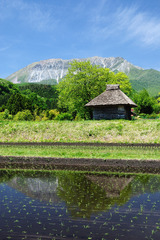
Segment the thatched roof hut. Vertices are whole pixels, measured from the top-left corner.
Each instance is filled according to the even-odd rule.
[[[114,84],[116,85],[107,85],[107,90],[95,98],[85,105],[87,107],[91,107],[93,111],[93,119],[99,120],[102,119],[131,119],[131,108],[133,107],[137,107],[137,105],[125,94],[120,90],[119,84]]]

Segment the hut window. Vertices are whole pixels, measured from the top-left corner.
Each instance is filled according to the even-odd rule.
[[[118,110],[120,111],[124,111],[124,106],[118,106]]]

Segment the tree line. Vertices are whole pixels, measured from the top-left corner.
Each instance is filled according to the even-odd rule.
[[[150,96],[146,89],[139,92],[134,91],[127,75],[121,72],[116,73],[107,68],[103,68],[97,65],[93,65],[89,62],[81,62],[73,61],[66,76],[60,81],[58,85],[50,85],[33,83],[31,84],[14,84],[6,80],[0,79],[0,110],[2,118],[20,120],[46,120],[57,119],[61,120],[66,119],[70,120],[75,119],[79,120],[82,119],[91,119],[91,110],[85,108],[85,104],[106,90],[106,84],[120,84],[120,89],[135,102],[138,106],[135,110],[136,114],[144,115],[151,114],[158,114],[160,111],[160,96],[154,97]]]

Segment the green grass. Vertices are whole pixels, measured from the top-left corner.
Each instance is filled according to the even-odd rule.
[[[140,119],[132,121],[122,120],[117,120],[85,121],[45,121],[35,122],[29,121],[0,121],[0,142],[92,142],[127,143],[160,143],[160,120],[158,119],[148,120],[150,119]]]
[[[113,159],[143,159],[141,160],[150,159],[155,159],[160,160],[160,148],[153,148],[131,147],[123,147],[125,146],[117,147],[118,146],[114,147],[109,146],[105,147],[85,146],[30,146],[17,146],[1,145],[0,148],[0,155],[3,156],[27,156],[46,157],[50,157],[71,158],[92,158]]]

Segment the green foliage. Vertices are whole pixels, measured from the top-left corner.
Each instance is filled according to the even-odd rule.
[[[25,110],[27,109],[32,111],[33,110],[32,105],[32,103],[30,99],[24,96],[19,93],[17,93],[12,95],[11,95],[8,101],[6,106],[9,111],[12,115],[14,115],[20,111]]]
[[[28,98],[29,98],[32,103],[32,106],[33,108],[38,110],[38,112],[40,112],[46,109],[47,109],[46,99],[45,98],[38,95],[34,92],[32,92],[28,89],[24,91],[21,92]]]
[[[8,100],[9,99],[11,94],[14,94],[19,92],[19,90],[16,85],[4,79],[0,79],[0,106],[1,108],[4,104],[4,106],[7,104]],[[2,111],[6,108],[4,107],[1,109]]]
[[[133,88],[137,91],[140,91],[144,89],[142,88],[145,88],[151,96],[156,96],[158,93],[159,89],[156,87],[160,85],[160,72],[156,70],[152,69],[146,70],[135,69],[131,69],[128,75]]]
[[[144,89],[138,93],[134,96],[134,99],[135,103],[139,106],[136,109],[137,113],[141,113],[150,114],[153,112],[153,107],[156,102],[154,98],[152,97],[150,97],[150,96],[146,89]]]
[[[39,83],[41,84],[48,85],[56,85],[57,84],[57,80],[55,79],[49,79],[47,80],[43,80]],[[38,83],[37,82],[37,84],[38,84]]]
[[[57,87],[54,85],[50,86],[52,85],[43,84],[31,83],[27,84],[27,83],[25,84],[20,84],[18,85],[20,90],[22,91],[22,93],[29,97],[34,105],[37,105],[37,107],[43,110],[49,109],[53,109],[57,107],[57,100],[58,96]]]
[[[0,95],[3,95],[7,93],[11,93],[18,92],[19,91],[16,85],[4,79],[1,79],[0,77]]]
[[[14,120],[19,121],[30,121],[34,119],[34,118],[31,112],[29,111],[31,110],[24,110],[26,111],[19,112],[14,116]]]
[[[67,112],[66,113],[62,113],[58,114],[55,118],[55,120],[71,120],[69,121],[73,120],[73,118],[72,114],[71,114]]]
[[[143,113],[139,114],[139,118],[146,119],[157,119],[160,117],[155,113],[154,112],[151,114],[147,114]]]
[[[128,78],[125,74],[121,73],[115,74],[108,69],[97,66],[96,65],[92,66],[90,62],[81,62],[73,61],[70,68],[68,69],[68,73],[60,83],[59,82],[58,89],[59,93],[58,106],[61,111],[69,111],[74,117],[78,115],[80,117],[88,120],[91,116],[91,111],[87,108],[85,108],[85,104],[103,92],[106,88],[106,84],[119,83],[121,88],[127,93],[130,93],[131,87]]]
[[[56,95],[56,86],[53,85],[53,86],[45,84],[35,83],[30,83],[26,84],[18,84],[19,89],[22,91],[24,91],[28,89],[32,92],[36,93],[37,94],[42,97],[49,98],[51,98]]]
[[[59,112],[55,109],[53,109],[48,112],[48,116],[47,116],[49,120],[52,120],[56,118],[59,114]]]
[[[12,118],[13,118],[11,114],[9,114],[9,110],[7,109],[6,108],[4,112],[0,112],[0,119],[1,121],[8,120],[12,120]]]
[[[154,113],[158,114],[159,112],[160,114],[160,104],[156,102],[153,106],[153,109]]]
[[[12,115],[9,114],[9,110],[7,109],[5,109],[3,117],[5,119],[10,119],[8,120],[12,119]]]
[[[10,95],[11,94],[8,93],[0,95],[0,105],[2,109],[2,112],[5,108],[5,104],[6,105],[10,97]]]
[[[109,82],[108,80],[108,84],[120,84],[120,89],[127,95],[131,95],[132,92],[132,88],[128,77],[125,73],[121,72],[117,72],[119,73],[113,75],[113,78],[110,78]]]

